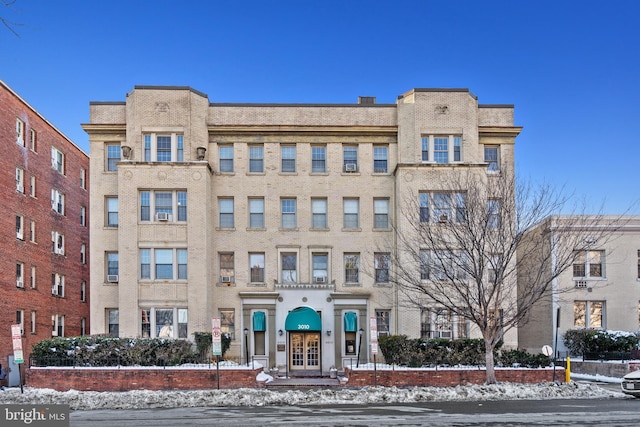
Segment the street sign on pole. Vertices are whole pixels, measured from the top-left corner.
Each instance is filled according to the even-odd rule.
[[[373,317],[370,317],[370,334],[371,352],[374,356],[378,354],[378,341],[377,324],[377,320],[375,316],[371,316]]]
[[[19,324],[11,325],[11,330],[13,347],[14,355],[14,363],[19,364],[24,363],[24,360],[21,335],[22,336],[21,326]]]
[[[220,318],[214,317],[212,320],[212,354],[218,356],[222,356],[221,330],[221,325]]]

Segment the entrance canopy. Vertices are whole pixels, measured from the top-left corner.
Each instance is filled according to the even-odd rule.
[[[317,312],[312,307],[299,307],[288,313],[285,323],[285,331],[321,331],[321,319]]]

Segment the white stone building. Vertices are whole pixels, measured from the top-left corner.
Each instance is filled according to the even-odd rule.
[[[438,175],[482,167],[490,172],[513,167],[514,141],[521,128],[514,126],[512,105],[479,105],[475,96],[466,89],[414,89],[400,96],[395,104],[377,104],[372,97],[360,97],[357,104],[238,104],[210,103],[206,95],[187,87],[135,87],[122,102],[91,102],[90,123],[83,125],[91,140],[91,332],[128,336],[168,336],[190,338],[194,332],[211,331],[211,317],[220,317],[223,330],[233,335],[231,354],[244,361],[247,357],[284,370],[327,371],[331,366],[345,367],[370,358],[371,321],[380,333],[402,333],[411,336],[463,336],[469,334],[469,325],[427,321],[421,309],[399,308],[398,293],[388,280],[394,269],[387,261],[394,248],[393,224],[398,220],[400,195],[438,190]],[[516,333],[506,338],[516,346]]]

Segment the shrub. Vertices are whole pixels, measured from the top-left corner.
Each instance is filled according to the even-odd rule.
[[[533,368],[545,367],[551,365],[551,359],[543,354],[531,354],[525,351],[519,350],[504,350],[499,355],[497,361],[499,365],[506,367],[518,366],[522,367]]]
[[[190,341],[181,339],[167,339],[159,338],[151,339],[119,338],[100,336],[81,336],[83,337],[53,338],[44,340],[34,345],[31,355],[32,362],[38,366],[173,366],[186,363],[197,363],[199,354],[193,350],[193,345]]]
[[[202,359],[208,359],[212,354],[212,332],[195,332],[194,334],[197,350],[199,354]],[[230,335],[225,333],[221,337],[221,358],[224,358],[226,351],[230,348],[231,340]]]
[[[564,344],[567,348],[570,354],[574,356],[581,356],[587,353],[618,352],[629,352],[634,349],[637,349],[640,341],[640,337],[637,333],[588,329],[573,329],[565,332],[563,339]]]

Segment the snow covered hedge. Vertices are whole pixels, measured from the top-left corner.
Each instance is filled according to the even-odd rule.
[[[588,353],[616,352],[623,353],[630,352],[639,348],[640,336],[637,332],[616,331],[587,329],[573,329],[565,332],[562,340],[572,356],[582,356]]]
[[[44,340],[34,345],[31,355],[32,364],[40,366],[172,366],[187,363],[199,363],[199,353],[194,350],[193,343],[187,340],[158,338],[152,339],[119,338],[100,336],[82,336],[80,337],[58,337]]]

